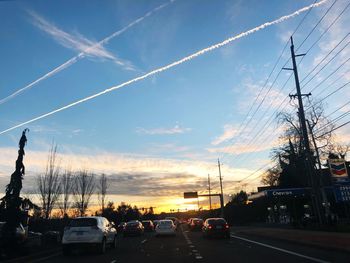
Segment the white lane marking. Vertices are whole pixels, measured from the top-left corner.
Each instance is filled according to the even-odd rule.
[[[198,250],[193,249],[192,252],[194,253],[198,253]]]
[[[143,244],[147,242],[147,239],[146,239],[142,241],[141,244]]]
[[[294,255],[299,257],[308,259],[312,261],[323,263],[329,263],[331,262],[327,261],[312,257],[308,256],[298,253],[288,250],[280,248],[266,244],[255,241],[241,237],[233,235],[230,236],[234,238],[235,238],[249,242],[262,246],[266,247],[283,252],[289,254]]]
[[[118,260],[114,260],[109,263],[116,263],[117,261]]]
[[[31,261],[29,261],[33,263],[36,262],[40,262],[48,259],[51,258],[59,256],[63,253],[59,252],[58,253],[52,254],[49,256],[41,258]]]

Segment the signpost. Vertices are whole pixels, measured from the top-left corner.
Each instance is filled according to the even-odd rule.
[[[198,192],[184,192],[184,199],[197,198],[198,198]]]
[[[199,195],[198,192],[184,192],[184,199],[196,198],[201,197],[209,197],[218,196],[220,197],[221,211],[223,211],[223,195],[221,194],[203,194]],[[222,216],[223,218],[223,215]]]

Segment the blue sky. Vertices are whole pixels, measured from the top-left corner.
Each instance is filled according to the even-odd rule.
[[[210,172],[217,181],[216,159],[223,158],[223,170],[226,192],[231,193],[241,186],[251,190],[260,182],[258,178],[243,186],[234,182],[254,171],[269,161],[271,147],[278,145],[272,138],[277,138],[280,130],[276,125],[270,126],[264,136],[253,142],[253,147],[246,147],[249,141],[295,85],[291,79],[284,91],[279,90],[290,73],[284,71],[246,130],[242,134],[236,133],[291,34],[305,13],[259,31],[165,71],[27,125],[29,129],[26,163],[28,169],[26,186],[28,193],[34,189],[33,179],[38,172],[43,171],[47,153],[53,139],[58,144],[63,166],[72,166],[76,169],[87,167],[95,173],[106,172],[113,179],[124,174],[139,174],[139,185],[149,176],[159,178],[157,189],[167,189],[163,196],[181,196],[182,190],[173,184],[184,185],[183,190],[205,190],[205,178]],[[238,34],[312,4],[315,1],[204,1],[153,1],[81,1],[4,1],[0,2],[1,62],[0,101],[61,65],[81,52],[86,52],[79,60],[0,104],[0,127],[1,131],[164,66]],[[299,68],[302,78],[347,32],[346,25],[349,20],[349,11],[347,10],[339,20],[308,54]],[[3,153],[0,162],[0,187],[4,188],[16,156],[16,145],[24,126],[0,135],[0,149]],[[324,5],[313,9],[294,36],[297,47],[334,1],[327,1]],[[301,48],[301,52],[307,49],[348,3],[344,0],[339,0]],[[349,49],[345,48],[343,53],[308,85],[310,89],[348,57]],[[330,112],[348,100],[349,88],[327,100],[326,112]],[[118,195],[116,202],[126,198],[131,182],[127,185],[119,184],[110,188],[110,194]],[[130,194],[157,200],[161,195],[130,188]],[[122,33],[103,44],[96,46],[98,42],[130,24],[135,23]],[[347,142],[350,130],[346,127],[339,131],[339,138]],[[289,56],[289,46],[277,68],[281,68]],[[345,74],[337,83],[347,82],[350,74]],[[167,180],[178,174],[179,180],[173,183]],[[186,180],[200,183],[187,185]],[[346,65],[341,68],[344,72],[350,68]],[[293,110],[288,104],[285,109]]]

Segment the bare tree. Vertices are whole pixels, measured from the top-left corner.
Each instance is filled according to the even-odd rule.
[[[60,182],[61,186],[61,199],[60,208],[62,216],[66,216],[71,206],[71,202],[70,200],[73,189],[74,178],[71,170],[70,169],[66,169],[64,173],[62,174]]]
[[[278,184],[279,177],[281,172],[279,168],[270,168],[264,173],[262,178],[261,181],[264,185],[273,186],[277,186]]]
[[[101,211],[103,214],[105,207],[105,200],[107,192],[108,185],[107,184],[107,178],[105,174],[102,174],[99,179],[98,182],[97,188],[98,192],[98,199],[101,205]]]
[[[91,196],[93,194],[95,187],[95,177],[86,170],[82,170],[77,173],[75,177],[73,190],[76,208],[79,210],[80,216],[84,216],[90,202]]]
[[[60,167],[57,161],[57,145],[52,144],[49,153],[45,173],[38,176],[37,179],[37,188],[42,207],[45,219],[49,218],[54,207],[59,197],[60,191],[60,179],[59,181]]]

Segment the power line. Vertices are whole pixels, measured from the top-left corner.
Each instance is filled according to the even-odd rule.
[[[301,84],[310,74],[314,72],[319,65],[323,63],[334,50],[348,37],[350,33],[347,33],[343,38],[343,39],[336,44],[321,61],[301,80]],[[332,61],[349,45],[350,41],[346,43],[346,45],[333,56],[326,64],[309,79],[307,83],[305,83],[303,87],[304,87],[317,75]]]
[[[350,121],[348,121],[338,126],[327,132],[323,133],[323,134],[316,137],[315,139],[321,138],[322,137],[327,134],[331,133],[336,130],[341,128],[349,124],[350,122]]]
[[[282,71],[283,70],[280,70],[274,80],[262,101],[256,109],[253,114],[253,116],[252,115],[246,123],[246,121],[248,118],[255,104],[258,100],[263,90],[267,86],[268,82],[277,66],[283,55],[289,43],[289,39],[282,50],[282,51],[272,69],[272,70],[269,75],[261,89],[260,89],[258,94],[255,98],[252,104],[244,118],[238,130],[238,135],[234,137],[237,138],[241,135],[248,125],[253,117],[255,116],[256,113],[261,106],[267,95],[270,91]],[[303,17],[293,32],[292,37],[297,31],[310,13],[312,9],[312,8],[308,10],[308,11]],[[233,139],[228,142],[232,144],[231,148],[237,139],[235,140]],[[228,152],[228,151],[220,158],[223,159],[227,156]],[[319,0],[315,0],[313,4],[314,4]],[[288,62],[288,61],[282,66],[284,67]]]
[[[321,18],[315,25],[312,29],[304,39],[301,43],[296,49],[297,52],[300,48],[306,41],[311,35],[319,24],[320,24],[325,17],[333,7],[338,0],[335,0],[332,4],[327,10]]]

